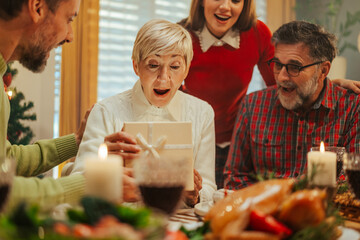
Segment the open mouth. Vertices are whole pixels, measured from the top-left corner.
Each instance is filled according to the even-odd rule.
[[[170,89],[154,89],[154,92],[158,95],[164,95],[170,91]]]
[[[213,15],[219,20],[222,21],[226,21],[230,19],[232,17],[228,16],[230,17],[226,17],[222,16],[224,17],[219,16],[216,14]]]
[[[281,87],[283,91],[288,92],[289,93],[294,91],[296,89],[292,87]]]

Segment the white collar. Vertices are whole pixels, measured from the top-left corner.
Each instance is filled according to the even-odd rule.
[[[203,52],[205,52],[212,46],[222,46],[225,44],[227,44],[236,49],[238,49],[240,45],[240,35],[238,30],[229,29],[221,39],[216,38],[214,35],[212,35],[205,24],[202,30],[200,31],[195,32],[199,38],[201,48]]]
[[[169,103],[169,104],[164,107],[157,107],[150,104],[143,92],[140,80],[138,80],[135,84],[132,90],[132,105],[134,116],[136,121],[143,119],[145,115],[150,115],[166,116],[164,115],[170,116],[171,119],[165,119],[163,120],[181,121],[181,94],[178,89],[173,98]]]

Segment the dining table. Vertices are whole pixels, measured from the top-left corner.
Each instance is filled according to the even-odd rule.
[[[171,215],[169,219],[169,225],[174,224],[178,225],[179,223],[182,224],[194,224],[203,223],[203,217],[196,214],[194,210],[194,208],[189,208],[185,209],[178,209],[175,214]]]
[[[168,229],[171,231],[176,231],[182,226],[189,230],[193,230],[203,225],[204,217],[195,213],[199,210],[191,207],[186,209],[178,209],[174,214],[170,216],[169,220]],[[338,240],[360,240],[360,221],[355,221],[344,219],[343,225],[341,226],[342,234]]]
[[[360,232],[360,222],[357,222],[349,220],[345,220],[344,222],[344,226],[348,228],[353,229],[359,232]]]

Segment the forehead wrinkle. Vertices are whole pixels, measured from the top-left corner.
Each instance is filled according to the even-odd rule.
[[[285,43],[281,44],[277,44],[275,50],[275,54],[274,58],[278,59],[279,61],[279,56],[282,60],[286,60],[286,63],[293,64],[298,64],[302,65],[306,62],[311,61],[309,57],[309,49],[304,43],[300,42],[299,43],[293,44],[287,44]]]
[[[282,64],[289,64],[298,65],[302,65],[302,63],[300,61],[291,59],[286,63],[282,63],[277,57],[274,57],[273,59]]]
[[[292,60],[292,58],[289,62],[288,60],[288,63],[298,65],[302,65],[302,63],[301,62],[297,60]]]

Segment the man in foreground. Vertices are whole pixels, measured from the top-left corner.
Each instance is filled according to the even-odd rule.
[[[85,185],[85,179],[82,174],[57,179],[47,178],[41,180],[35,177],[25,178],[31,176],[35,176],[47,170],[76,155],[82,136],[85,125],[86,117],[77,133],[55,139],[39,141],[33,145],[21,146],[11,145],[6,139],[10,107],[7,97],[3,89],[0,89],[0,164],[7,157],[14,158],[16,162],[16,175],[24,177],[13,177],[12,187],[8,201],[8,210],[15,206],[22,201],[38,204],[43,211],[61,203],[77,203],[84,193]],[[45,66],[51,50],[56,47],[73,40],[73,35],[71,23],[78,13],[81,0],[18,0],[16,1],[0,1],[0,77],[5,73],[7,62],[17,60],[24,66],[34,72],[41,72]],[[4,178],[6,174],[1,171],[0,178]],[[0,204],[0,211],[3,206],[3,200]],[[1,199],[5,198],[6,193],[2,194]]]
[[[302,21],[295,21],[283,25],[274,33],[272,40],[275,46],[274,58],[268,61],[274,72],[277,85],[248,95],[240,105],[229,154],[225,168],[225,186],[232,189],[238,189],[250,185],[256,181],[256,175],[263,175],[272,171],[277,178],[297,177],[306,171],[307,165],[307,153],[312,146],[319,146],[322,140],[326,146],[344,146],[348,152],[359,151],[360,143],[360,124],[359,120],[360,102],[359,96],[334,84],[326,77],[330,69],[332,60],[336,57],[336,40],[335,36],[327,32],[320,26]]]

